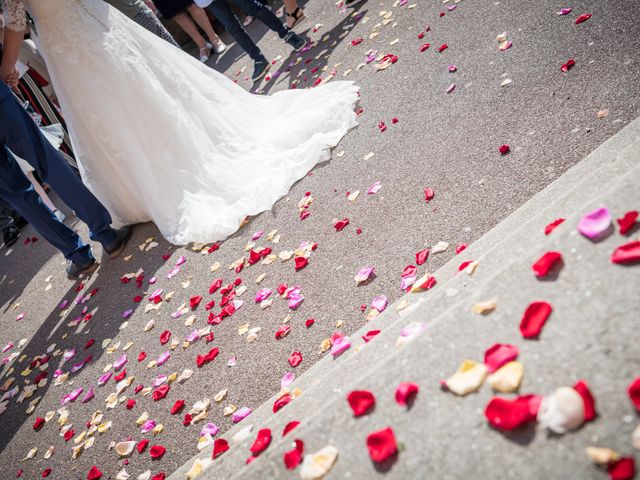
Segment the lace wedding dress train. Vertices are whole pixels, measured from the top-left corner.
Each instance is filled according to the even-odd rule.
[[[153,221],[167,240],[175,244],[222,240],[237,230],[243,218],[268,209],[317,163],[329,158],[329,151],[356,122],[354,110],[358,88],[351,82],[333,82],[316,88],[283,91],[267,97],[250,94],[227,78],[144,29],[101,0],[2,0],[9,28],[19,29],[23,25],[25,6],[34,20],[40,45],[67,122],[84,182],[111,212],[116,223],[125,224]]]

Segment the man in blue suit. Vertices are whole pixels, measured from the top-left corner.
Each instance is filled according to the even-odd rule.
[[[74,212],[76,216],[89,226],[91,239],[100,243],[111,258],[118,257],[131,235],[130,227],[114,229],[110,226],[112,222],[110,214],[75,174],[59,153],[42,134],[39,128],[11,92],[10,88],[3,82],[0,78],[0,196],[9,203],[50,243],[61,251],[69,262],[66,269],[69,278],[74,279],[92,272],[99,266],[91,252],[90,246],[84,243],[76,233],[59,221],[53,213],[42,201],[14,158],[12,152],[21,157],[34,167],[42,180],[50,185],[57,194]]]

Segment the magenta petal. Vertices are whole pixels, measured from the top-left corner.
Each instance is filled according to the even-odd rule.
[[[600,238],[610,230],[612,223],[612,216],[608,208],[604,207],[601,207],[583,216],[578,225],[578,231],[583,235],[592,240],[596,240]]]
[[[156,424],[155,420],[148,420],[142,425],[141,429],[141,433],[147,433],[155,428]]]
[[[170,356],[170,352],[166,351],[159,356],[159,357],[156,362],[156,365],[159,366],[163,365],[165,362],[169,360]]]
[[[113,366],[115,370],[116,371],[120,370],[127,362],[127,358],[126,354],[124,354],[115,362],[114,362]]]
[[[417,276],[414,275],[410,276],[402,277],[401,284],[401,290],[405,290],[416,282],[417,278]]]
[[[129,309],[125,311],[124,311],[122,315],[123,320],[124,319],[127,319],[132,315],[133,311],[133,309]]]
[[[166,277],[169,279],[173,278],[180,271],[179,267],[174,267],[167,275]]]
[[[161,374],[156,377],[152,383],[153,388],[155,388],[166,382],[168,378],[166,375]]]
[[[572,12],[572,8],[562,8],[561,10],[556,13],[559,15],[566,15]]]
[[[87,392],[83,398],[82,401],[82,403],[86,403],[93,399],[95,396],[94,391],[92,386]]]
[[[502,366],[518,357],[519,351],[516,346],[508,344],[495,344],[485,352],[484,362],[487,367],[489,372],[492,373],[499,369]]]
[[[207,434],[211,434],[209,435],[214,436],[218,433],[219,429],[220,428],[216,425],[212,423],[206,423],[208,424],[204,425],[200,433],[200,437]]]
[[[292,382],[294,381],[295,375],[293,372],[288,372],[286,373],[285,373],[281,380],[281,387],[282,389],[286,388],[291,385]]]
[[[252,239],[253,241],[260,239],[264,233],[263,231],[257,231],[253,234]]]
[[[178,267],[186,263],[186,258],[184,256],[180,256],[177,260],[175,265]]]
[[[335,340],[332,345],[330,353],[335,357],[340,355],[350,348],[351,344],[350,338],[346,336],[342,336]]]
[[[268,288],[262,288],[256,293],[255,298],[255,303],[259,303],[268,298],[272,293],[272,291]]]
[[[200,339],[200,334],[198,330],[196,329],[190,333],[186,338],[186,339],[189,343],[193,343]]]
[[[235,412],[232,416],[232,421],[233,423],[237,423],[239,422],[248,416],[252,413],[251,409],[247,407],[243,407]]]
[[[447,95],[448,94],[452,93],[455,89],[456,88],[456,84],[452,82],[446,90]]]
[[[371,303],[371,307],[381,313],[386,309],[388,304],[388,300],[386,296],[382,295],[379,295],[374,298]]]
[[[381,183],[380,181],[376,181],[375,183],[371,185],[367,191],[367,194],[374,194],[378,192],[382,187],[381,188]]]
[[[103,386],[104,385],[108,382],[111,377],[113,373],[112,372],[108,372],[99,377],[98,382],[97,382],[99,386]]]

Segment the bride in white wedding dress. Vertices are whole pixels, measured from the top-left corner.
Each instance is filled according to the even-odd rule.
[[[66,119],[84,182],[112,214],[116,223],[125,224],[153,221],[167,240],[175,244],[222,240],[237,230],[243,218],[268,209],[317,163],[329,158],[329,151],[356,122],[354,110],[358,88],[351,82],[334,82],[311,89],[282,91],[270,96],[252,95],[222,75],[144,29],[101,0],[2,0],[7,27],[16,32],[25,28],[25,7],[34,21],[41,50]]]

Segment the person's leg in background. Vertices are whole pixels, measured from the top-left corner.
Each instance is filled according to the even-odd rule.
[[[181,12],[176,15],[173,18],[176,22],[191,38],[198,47],[199,49],[199,57],[202,62],[206,62],[210,56],[211,50],[208,45],[206,40],[201,35],[196,25],[189,14],[185,12]]]
[[[247,15],[244,20],[242,25],[245,27],[249,26],[254,20],[255,19],[253,16]],[[266,6],[268,6],[267,0],[258,0],[258,1]]]
[[[194,4],[193,4],[186,8],[188,12],[194,20],[206,34],[214,51],[219,54],[225,51],[226,47],[224,43],[216,33],[211,23],[204,10],[200,7]]]
[[[293,29],[306,20],[303,10],[298,6],[297,0],[282,0],[285,6],[286,24],[287,28],[291,30]]]
[[[14,218],[18,213],[12,206],[0,197],[0,231],[2,235],[2,239],[6,247],[12,246],[18,239],[20,235],[19,227],[18,227]]]

